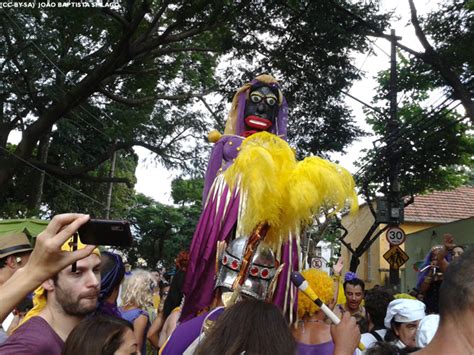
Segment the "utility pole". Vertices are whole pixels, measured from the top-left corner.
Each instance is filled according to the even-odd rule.
[[[403,212],[400,213],[400,181],[399,181],[401,150],[399,132],[399,122],[397,114],[397,68],[396,49],[397,41],[402,37],[397,37],[393,28],[390,36],[391,44],[390,77],[390,89],[389,93],[390,99],[390,113],[386,128],[386,145],[387,143],[386,157],[389,169],[387,196],[390,218],[394,222],[388,223],[392,226],[398,226],[400,222],[400,216]],[[399,270],[392,267],[391,265],[389,271],[389,279],[390,283],[395,289],[399,290],[400,284],[400,279]]]
[[[110,218],[111,203],[113,186],[112,180],[109,184],[108,190],[106,203],[105,218],[108,219]],[[110,174],[109,175],[110,178],[114,178],[115,173],[116,157],[116,151],[114,151],[112,158]]]

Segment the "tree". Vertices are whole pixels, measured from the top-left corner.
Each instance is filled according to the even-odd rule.
[[[114,151],[127,151],[134,146],[142,146],[155,153],[158,160],[168,168],[179,167],[186,171],[203,169],[203,149],[196,149],[210,124],[202,111],[197,111],[193,104],[199,99],[210,108],[216,125],[223,124],[224,113],[217,107],[210,107],[205,101],[205,96],[213,91],[227,95],[245,80],[261,71],[271,71],[281,78],[294,109],[290,126],[290,138],[305,152],[339,151],[362,133],[353,123],[341,97],[341,90],[346,89],[359,74],[350,62],[351,52],[368,49],[364,26],[337,11],[332,2],[277,1],[253,2],[246,0],[237,2],[217,1],[165,1],[135,0],[115,9],[23,9],[19,12],[3,8],[0,34],[4,43],[1,66],[0,96],[2,100],[0,127],[0,190],[3,194],[19,175],[23,165],[34,166],[58,178],[108,182],[126,182],[128,178],[99,175],[96,170],[110,158]],[[382,30],[386,17],[377,14],[377,8],[373,3],[357,4],[341,1],[341,5],[360,15]],[[60,144],[58,137],[67,134],[70,149],[80,147],[88,150],[70,162],[53,155],[66,150],[52,146]],[[14,129],[22,132],[22,140],[14,147],[6,148],[7,138]],[[231,60],[220,75],[213,76],[217,65],[226,58]]]
[[[201,202],[203,186],[203,179],[199,178],[189,179],[178,178],[173,180],[171,185],[172,189],[171,193],[174,203],[184,206],[185,204],[194,206],[201,207]]]
[[[56,214],[77,211],[90,214],[94,218],[105,218],[108,184],[97,184],[93,179],[102,179],[108,177],[110,169],[110,162],[106,162],[90,173],[90,179],[84,180],[69,178],[59,179],[49,175],[41,182],[41,173],[28,166],[21,166],[18,171],[17,178],[9,185],[0,208],[0,218],[22,218],[36,216],[43,218],[49,218]],[[122,184],[114,184],[111,205],[111,212],[109,218],[122,218],[126,216],[135,198],[134,190]],[[67,137],[54,137],[55,140],[66,140],[61,144],[51,145],[52,153],[50,157],[51,162],[62,166],[74,163],[78,155],[85,154],[85,150],[67,144]],[[134,183],[136,179],[134,174],[139,159],[134,152],[123,151],[118,153],[118,160],[115,170],[115,177],[121,179],[126,179]],[[53,135],[57,134],[62,131],[56,130]],[[41,197],[35,195],[40,193]]]
[[[144,259],[149,267],[154,268],[159,261],[164,261],[165,265],[172,265],[175,257],[180,251],[188,249],[201,212],[201,192],[196,189],[197,185],[202,187],[203,179],[175,179],[172,183],[172,194],[175,204],[182,204],[178,207],[161,204],[148,197],[141,194],[136,195],[135,203],[131,209],[128,217],[132,224],[135,236],[135,245],[130,249],[124,250],[128,260],[134,265],[139,257]]]

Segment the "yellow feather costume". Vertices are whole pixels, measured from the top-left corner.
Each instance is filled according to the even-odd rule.
[[[239,154],[235,161],[224,173],[224,178],[232,190],[237,188],[241,191],[242,207],[240,213],[237,233],[247,237],[257,225],[266,222],[270,228],[265,240],[270,245],[276,250],[287,240],[290,234],[296,234],[301,227],[312,222],[314,218],[318,216],[322,207],[335,214],[349,204],[352,210],[357,209],[357,197],[354,190],[355,186],[354,180],[348,171],[338,165],[318,157],[310,157],[298,162],[293,151],[286,141],[268,132],[259,132],[243,140]]]

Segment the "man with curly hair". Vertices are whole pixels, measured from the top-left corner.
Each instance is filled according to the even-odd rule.
[[[361,342],[368,348],[378,341],[383,341],[385,335],[387,331],[384,325],[384,320],[387,310],[389,304],[394,298],[392,293],[382,287],[374,287],[374,288],[366,291],[365,298],[365,308],[367,312],[368,332],[361,335]]]

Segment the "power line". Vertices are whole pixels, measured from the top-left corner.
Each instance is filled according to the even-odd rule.
[[[373,158],[363,165],[359,169],[354,175],[358,178],[362,178],[362,176],[373,164],[378,158],[379,160],[379,155],[385,151],[387,151],[392,148],[395,143],[396,142],[392,142],[392,143],[386,146],[380,147],[375,150]],[[462,104],[459,102],[453,107],[449,109],[443,113],[440,112],[450,105],[455,101],[453,101],[445,107],[441,109],[438,113],[432,115],[431,117],[433,118],[441,117],[445,116]],[[444,125],[438,130],[432,132],[425,137],[429,138],[435,134],[440,132],[444,129],[449,127],[454,124],[462,121],[462,120],[466,118],[465,116],[460,119],[454,121]],[[430,128],[434,126],[432,121],[430,121],[424,125],[420,125],[413,127],[414,131],[421,131],[421,128],[425,130]]]
[[[375,43],[377,42],[372,40],[366,36],[368,41],[371,43],[377,48],[384,54],[388,57],[390,58],[390,54],[389,54],[382,48],[378,45]]]
[[[439,106],[427,115],[423,116],[412,124],[406,123],[400,129],[384,138],[385,140],[390,142],[385,146],[376,148],[375,154],[373,159],[375,159],[383,150],[387,150],[392,147],[397,141],[406,131],[410,129],[417,130],[421,127],[426,128],[429,124],[424,127],[425,122],[429,119],[434,117],[447,107],[454,101],[451,101],[447,106],[443,107]],[[367,165],[371,164],[371,160],[359,168],[355,175],[361,175]],[[442,104],[444,104],[445,100]]]
[[[105,208],[105,205],[103,204],[99,201],[81,191],[66,183],[60,179],[55,176],[36,166],[31,163],[5,148],[0,146],[0,149],[13,156],[20,161],[32,168],[53,178],[57,180],[63,185],[80,195]]]

